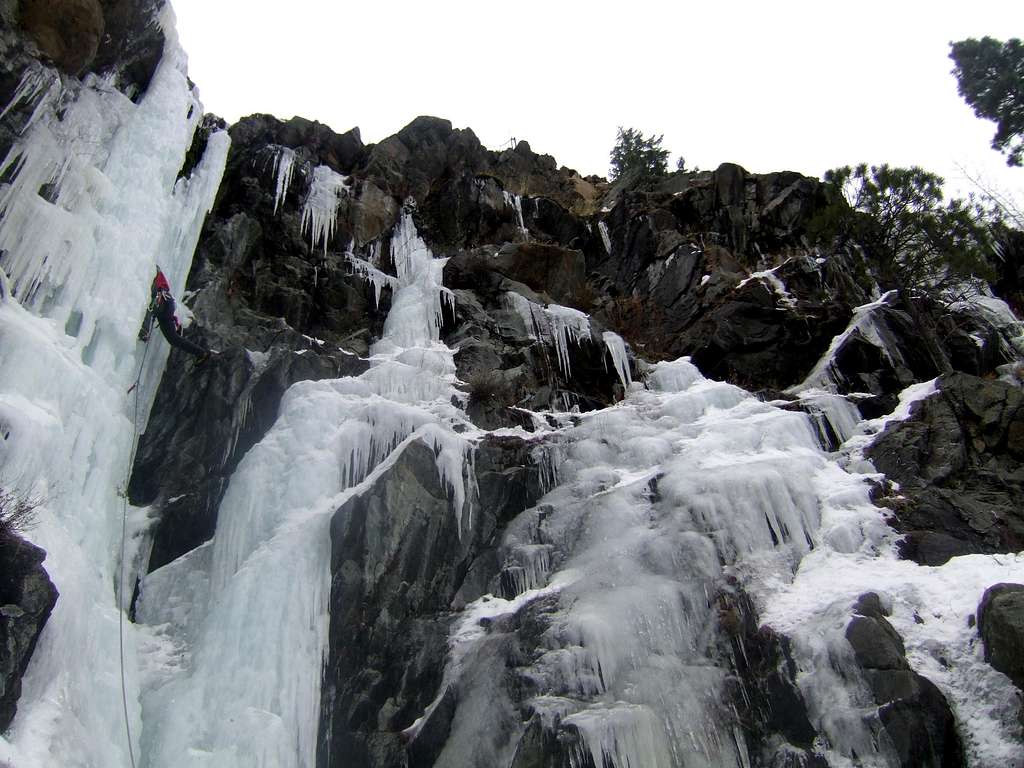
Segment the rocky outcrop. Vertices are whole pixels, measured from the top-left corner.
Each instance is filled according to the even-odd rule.
[[[463,184],[476,178],[493,178],[509,193],[551,199],[565,210],[579,213],[592,212],[597,200],[597,188],[569,169],[557,169],[553,157],[535,154],[527,142],[519,142],[515,148],[498,153],[485,149],[471,129],[453,129],[451,121],[422,115],[392,136],[370,148],[356,175],[370,180],[400,199],[411,197],[423,208],[432,195],[437,201],[459,199],[460,195],[444,187],[453,184]],[[425,227],[434,234],[433,243],[442,243],[443,226]]]
[[[0,733],[8,728],[17,710],[17,702],[21,694],[21,681],[40,635],[58,598],[58,592],[42,566],[47,553],[19,537],[5,531],[0,533]]]
[[[348,764],[385,766],[403,764],[406,740],[412,738],[410,765],[429,766],[446,739],[453,693],[446,692],[441,677],[454,610],[490,591],[498,570],[494,538],[504,523],[535,502],[540,494],[539,471],[530,458],[530,446],[516,438],[488,438],[475,450],[475,481],[478,491],[460,517],[438,472],[434,452],[420,441],[411,442],[369,488],[342,506],[332,518],[330,653],[325,673],[323,714],[318,759],[323,764],[341,760]],[[428,709],[428,724],[403,734]]]
[[[898,306],[896,294],[888,294],[888,300],[869,310],[863,321],[850,330],[832,352],[830,371],[837,390],[842,393],[868,393],[876,397],[871,403],[883,414],[890,412],[896,406],[898,393],[913,383],[934,378],[940,371],[920,345],[920,334],[909,314]]]
[[[445,265],[443,282],[455,300],[444,307],[440,338],[453,349],[472,424],[485,430],[572,419],[526,413],[610,406],[624,393],[602,334],[613,329],[648,358],[689,354],[705,373],[756,389],[787,387],[802,381],[870,297],[871,286],[857,254],[821,253],[809,245],[810,225],[823,203],[820,183],[795,173],[755,175],[728,164],[711,173],[676,173],[658,184],[609,187],[560,168],[524,143],[496,154],[445,120],[423,117],[377,145],[364,145],[357,129],[340,134],[317,122],[254,115],[231,127],[232,149],[221,189],[198,248],[185,300],[196,320],[187,332],[223,353],[195,372],[174,352],[141,448],[130,488],[133,504],[152,504],[158,512],[149,567],[158,567],[209,539],[216,527],[216,510],[235,465],[274,422],[283,392],[296,381],[361,373],[391,303],[391,232],[404,210]],[[412,441],[332,517],[331,613],[318,754],[320,764],[437,766],[454,727],[477,707],[472,683],[442,677],[457,612],[488,593],[514,599],[521,576],[499,550],[506,524],[540,497],[540,479],[529,442],[491,435],[478,442],[472,464],[473,512],[457,516],[429,445]],[[972,501],[995,476],[1008,488],[1004,504],[1020,508],[1014,396],[992,390],[977,402],[977,379],[944,380],[948,412],[915,412],[900,443],[886,431],[875,463],[891,461],[905,498],[895,510],[908,541],[924,542],[921,563],[936,559],[935,533],[965,550],[997,551],[1016,542],[1016,517],[989,528]],[[728,678],[722,716],[735,720],[749,753],[766,766],[823,768],[786,638],[758,626],[756,611],[734,583],[710,602],[709,661]],[[534,661],[553,620],[554,600],[541,596],[523,610],[479,623],[486,636],[475,670],[493,680],[503,719],[495,733],[516,767],[589,765],[577,727],[525,704],[539,693]],[[959,747],[942,694],[908,668],[900,639],[867,597],[847,632],[902,765],[955,765]],[[878,308],[872,333],[851,332],[835,350],[833,367],[840,392],[871,392],[877,415],[890,410],[900,389],[937,372],[914,344],[915,323],[895,300]],[[318,238],[307,214],[311,185],[324,169],[345,176],[335,210]],[[542,319],[553,303],[592,314],[590,329],[564,344],[564,360]],[[986,375],[998,357],[968,347],[978,328],[946,333],[957,366]],[[185,177],[203,153],[202,130],[181,175]],[[933,512],[937,498],[955,507],[951,516]]]
[[[679,353],[691,355],[695,364],[709,377],[727,380],[752,389],[767,386],[781,387],[797,383],[809,373],[835,335],[840,334],[847,324],[849,309],[836,302],[801,301],[798,308],[786,309],[785,300],[768,281],[753,279],[744,281],[711,307],[701,308],[699,318],[685,330],[677,344]],[[778,276],[789,286],[789,275],[817,271],[805,260],[788,263],[778,270]]]
[[[95,59],[104,31],[103,11],[99,0],[61,0],[57,2],[45,2],[41,0],[21,0],[21,26],[34,40],[42,53],[50,58],[64,71],[76,75]]]
[[[568,374],[563,369],[552,339],[525,324],[522,317],[506,305],[505,293],[526,294],[541,307],[544,299],[515,282],[492,272],[482,283],[494,285],[493,291],[455,290],[455,315],[443,330],[444,341],[456,350],[455,359],[459,379],[467,383],[470,397],[469,414],[479,426],[486,428],[520,425],[530,428],[530,421],[517,408],[542,411],[552,409],[570,410],[574,407],[585,411],[611,404],[623,394],[598,323],[591,324],[589,333],[565,344],[570,370]]]
[[[893,511],[895,528],[905,534],[901,548],[904,556],[926,565],[940,565],[953,556],[975,552],[1017,552],[1024,546],[1024,394],[1020,388],[999,381],[985,380],[965,374],[954,374],[938,379],[938,394],[915,404],[908,419],[891,424],[874,442],[865,454],[880,472],[899,484],[899,491],[884,500]]]
[[[867,593],[860,596],[853,609],[854,616],[847,626],[846,637],[853,649],[856,660],[878,707],[878,717],[902,768],[961,768],[965,765],[962,745],[953,714],[942,692],[927,679],[910,669],[901,637],[886,619],[887,614],[877,594]]]
[[[1024,584],[1001,583],[994,585],[986,590],[977,611],[978,631],[984,644],[984,657],[994,668],[1008,676],[1018,688],[1024,691]]]
[[[144,92],[162,55],[164,36],[157,21],[165,0],[21,0],[19,11],[20,26],[42,54],[66,74],[80,76],[88,72],[117,75],[116,86],[133,97]]]
[[[601,223],[608,237],[604,245],[587,245],[588,269],[608,281],[608,290],[618,296],[596,312],[648,357],[690,355],[705,374],[756,388],[783,388],[799,382],[848,323],[852,308],[867,299],[867,288],[851,278],[851,264],[841,254],[823,258],[807,244],[808,227],[825,202],[820,182],[792,173],[754,175],[729,163],[712,172],[674,174],[658,187],[621,189]]]

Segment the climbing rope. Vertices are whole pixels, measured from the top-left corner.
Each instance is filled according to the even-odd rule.
[[[133,440],[125,475],[125,480],[121,495],[122,499],[122,535],[120,565],[118,578],[121,602],[122,604],[125,593],[125,565],[127,550],[127,521],[128,487],[135,455],[138,445],[139,429],[138,425],[139,411],[139,399],[137,389],[141,380],[148,352],[149,346],[147,342],[135,381],[128,390],[129,396],[135,391],[133,423]],[[119,628],[119,654],[121,689],[125,728],[131,767],[136,768],[127,702],[124,648],[124,610],[119,604],[118,608]]]

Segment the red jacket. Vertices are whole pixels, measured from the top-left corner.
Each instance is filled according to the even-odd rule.
[[[158,270],[151,287],[151,296],[155,296],[159,292],[165,292],[170,294],[170,288],[167,280],[162,271]]]

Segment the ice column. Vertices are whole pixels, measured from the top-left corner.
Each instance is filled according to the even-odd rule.
[[[275,214],[286,196],[291,183],[296,155],[293,149],[286,147],[279,147],[274,158],[274,172],[276,177],[274,210]]]
[[[162,20],[166,41],[163,57],[143,98],[137,105],[102,80],[64,81],[53,71],[42,67],[29,73],[15,98],[36,106],[31,122],[2,163],[5,181],[0,187],[0,265],[10,278],[10,296],[0,303],[0,422],[8,438],[0,443],[0,477],[5,484],[33,490],[45,499],[29,538],[48,552],[45,566],[61,595],[31,661],[13,728],[0,743],[0,761],[26,768],[59,765],[119,766],[128,764],[118,664],[118,579],[122,503],[117,491],[126,480],[135,431],[144,424],[169,349],[158,340],[146,347],[135,339],[146,307],[155,264],[160,263],[176,292],[183,287],[204,216],[212,204],[228,150],[227,133],[215,133],[191,179],[176,180],[203,110],[187,80],[185,57],[177,43],[169,9]],[[139,637],[127,621],[127,703],[135,737],[141,732],[138,701],[140,678],[135,653]],[[125,393],[138,375],[141,383],[130,399]]]

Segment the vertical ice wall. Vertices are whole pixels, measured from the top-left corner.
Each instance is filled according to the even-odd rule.
[[[365,489],[409,440],[421,439],[434,449],[441,477],[448,485],[460,529],[468,523],[470,489],[465,485],[468,440],[451,429],[465,417],[453,403],[455,372],[452,350],[439,342],[440,308],[447,295],[441,284],[444,260],[435,260],[406,213],[392,234],[391,247],[397,274],[392,304],[381,340],[371,348],[371,368],[361,377],[295,384],[285,395],[276,424],[239,464],[220,507],[216,532],[211,542],[145,577],[137,615],[153,630],[152,671],[144,697],[143,765],[156,767],[211,766],[218,768],[310,768],[314,763],[330,591],[330,518],[346,498]]]
[[[119,766],[128,764],[118,665],[118,578],[122,503],[117,492],[126,479],[135,429],[144,424],[169,349],[159,340],[147,348],[135,339],[146,307],[155,263],[160,263],[176,291],[182,289],[205,213],[210,209],[229,148],[226,133],[215,134],[190,180],[176,180],[203,110],[186,77],[186,58],[177,43],[169,9],[161,20],[167,36],[164,54],[144,98],[137,105],[103,81],[91,76],[79,85],[41,67],[30,73],[15,99],[38,103],[30,123],[2,165],[5,182],[0,188],[0,265],[8,275],[11,295],[0,303],[0,430],[0,477],[5,484],[33,490],[45,500],[30,538],[49,553],[45,565],[61,594],[44,632],[27,674],[17,717],[6,741],[0,737],[0,761],[26,768],[58,765]],[[127,703],[135,734],[140,732],[135,632],[128,631]],[[142,381],[132,398],[125,394],[138,375]]]

